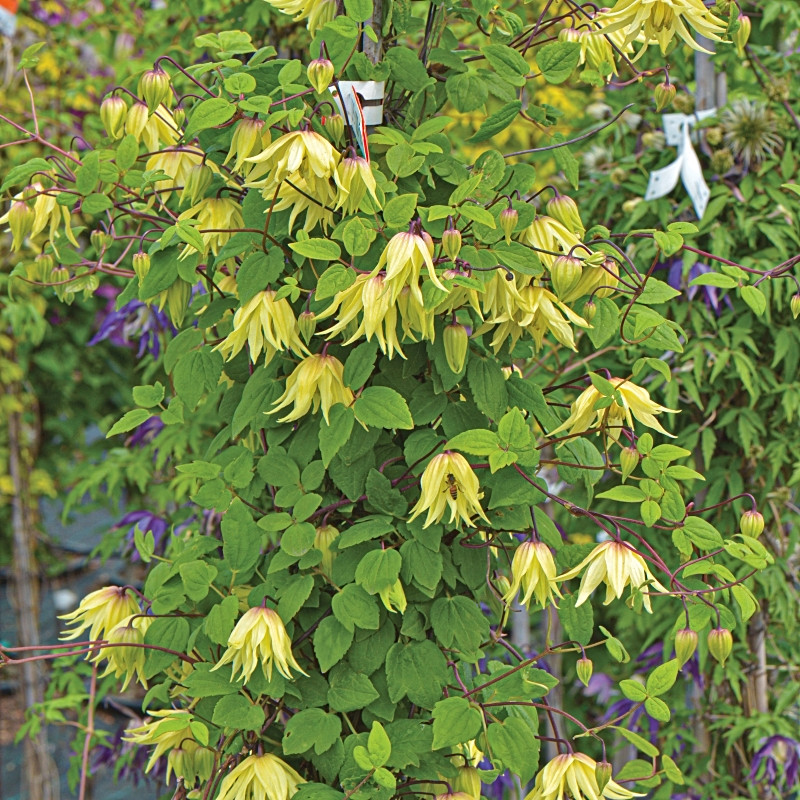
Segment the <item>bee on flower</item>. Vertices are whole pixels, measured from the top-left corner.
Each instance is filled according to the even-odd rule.
[[[618,442],[623,425],[627,423],[628,428],[633,429],[633,417],[645,425],[667,436],[674,437],[665,430],[656,418],[659,413],[679,413],[678,411],[666,408],[652,400],[648,391],[626,379],[610,378],[609,382],[614,388],[613,402],[605,407],[597,407],[598,403],[604,396],[593,384],[586,388],[572,404],[569,417],[549,435],[553,436],[566,430],[569,435],[582,433],[593,427],[606,431],[611,438]]]
[[[582,753],[559,754],[550,761],[537,773],[533,789],[526,795],[525,800],[562,800],[567,797],[576,800],[628,800],[634,797],[645,796],[631,791],[610,779],[601,789],[596,778],[597,761]]]
[[[607,588],[604,605],[609,605],[613,599],[621,599],[626,586],[630,585],[632,590],[643,591],[643,605],[648,612],[652,613],[650,595],[644,590],[649,587],[662,592],[667,591],[651,573],[643,557],[632,547],[622,542],[610,540],[597,545],[584,560],[572,569],[557,577],[559,582],[576,576],[586,569],[580,584],[576,608],[584,603],[601,583],[605,583]]]
[[[480,504],[482,495],[478,479],[468,462],[459,452],[446,451],[433,457],[425,468],[420,481],[421,495],[417,503],[411,511],[409,522],[427,510],[424,528],[442,520],[447,510],[451,512],[449,525],[462,520],[465,525],[474,527],[471,517],[478,514],[484,521],[489,522]]]
[[[247,756],[224,777],[220,784],[217,800],[289,800],[297,791],[299,785],[305,783],[304,779],[288,764],[270,752],[259,755],[253,754]]]
[[[561,597],[556,578],[557,573],[552,553],[549,547],[542,542],[527,541],[520,544],[515,552],[511,566],[512,582],[504,598],[506,603],[512,602],[521,590],[524,594],[520,603],[528,608],[534,595],[543,610],[548,603],[555,605],[554,595]]]
[[[180,214],[179,220],[197,219],[199,232],[204,244],[203,255],[207,255],[209,250],[216,256],[220,250],[236,231],[244,226],[241,204],[229,197],[212,197],[203,199],[198,203]],[[187,243],[180,258],[185,258],[190,252],[195,251],[194,247]]]
[[[226,360],[233,358],[241,351],[247,342],[249,349],[249,356],[252,363],[257,363],[261,352],[265,352],[267,364],[279,352],[291,351],[299,357],[310,353],[299,338],[297,321],[290,304],[285,298],[276,299],[276,291],[269,289],[257,293],[244,305],[237,309],[234,315],[232,332],[215,348],[221,351]]]
[[[93,592],[82,599],[77,609],[59,617],[75,626],[73,630],[62,633],[60,640],[74,640],[89,628],[89,640],[94,641],[101,640],[133,615],[141,613],[141,608],[130,590],[126,587],[106,586]]]
[[[325,354],[314,354],[304,359],[287,378],[285,391],[275,402],[273,407],[268,413],[273,414],[293,404],[292,412],[279,419],[280,423],[298,420],[313,408],[314,414],[321,406],[324,420],[329,424],[329,410],[335,404],[352,405],[354,398],[353,392],[343,383],[343,365],[336,357]]]
[[[272,609],[262,606],[249,609],[236,624],[228,639],[228,648],[220,660],[210,671],[216,670],[228,663],[233,663],[231,681],[236,680],[236,673],[241,671],[245,683],[249,680],[259,663],[268,681],[272,679],[273,666],[277,667],[279,673],[289,680],[295,679],[289,668],[293,668],[305,675],[293,655],[291,648],[291,641],[277,612]]]

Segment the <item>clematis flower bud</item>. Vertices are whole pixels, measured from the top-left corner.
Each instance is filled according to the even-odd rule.
[[[12,250],[19,252],[25,239],[28,237],[33,229],[35,218],[35,212],[28,204],[20,200],[12,204],[8,214],[8,220],[13,239]]]
[[[737,55],[742,59],[745,55],[745,48],[750,36],[752,26],[750,18],[747,15],[741,14],[738,17],[739,27],[732,36],[732,40],[737,50]]]
[[[463,370],[466,359],[468,347],[468,334],[466,328],[457,322],[444,327],[443,337],[443,341],[445,353],[448,365],[454,374],[458,374]]]
[[[322,123],[324,128],[334,143],[340,143],[344,135],[344,121],[342,116],[337,113],[336,113],[323,117]]]
[[[149,119],[149,111],[147,106],[141,102],[135,102],[127,114],[125,124],[125,133],[132,135],[139,141]]]
[[[499,220],[501,228],[505,235],[505,240],[508,245],[519,220],[519,213],[512,207],[508,207],[501,212]]]
[[[795,293],[792,297],[790,301],[790,308],[794,319],[797,319],[800,314],[800,293]]]
[[[580,259],[573,256],[563,255],[555,258],[554,262],[550,268],[550,273],[553,289],[558,298],[563,298],[570,294],[576,287],[582,275],[583,269]]]
[[[163,308],[164,302],[166,301],[170,318],[173,324],[176,328],[180,328],[184,318],[191,296],[191,284],[179,278],[165,291],[161,293],[162,297],[159,307]]]
[[[580,41],[581,37],[580,31],[574,28],[570,27],[561,29],[558,34],[558,41],[561,42],[576,43]]]
[[[41,282],[48,282],[54,266],[54,260],[52,256],[41,252],[34,260],[34,267],[32,279]]]
[[[307,345],[316,329],[316,314],[311,311],[307,310],[302,312],[298,317],[297,326],[301,336]]]
[[[620,453],[620,465],[622,472],[622,481],[624,482],[630,475],[639,463],[639,454],[635,447],[623,447]]]
[[[726,628],[717,628],[711,630],[708,635],[707,639],[708,649],[711,654],[723,667],[732,650],[733,644],[732,634],[730,630]]]
[[[389,612],[397,612],[404,613],[407,606],[406,598],[401,581],[398,578],[393,585],[379,591],[379,595],[384,605]]]
[[[97,254],[104,252],[114,239],[105,232],[101,230],[94,230],[90,235],[90,241]]]
[[[154,113],[160,104],[168,105],[170,98],[170,80],[168,75],[162,68],[157,67],[143,73],[139,80],[137,93],[144,101],[150,113]]]
[[[577,677],[583,685],[588,687],[589,681],[591,678],[593,671],[593,664],[591,660],[585,657],[583,657],[577,661],[576,666]]]
[[[671,104],[676,96],[677,88],[674,84],[668,83],[666,81],[656,86],[654,94],[656,105],[656,111],[659,112]]]
[[[569,230],[579,236],[583,236],[585,232],[585,228],[580,217],[578,206],[573,199],[565,195],[559,195],[550,199],[546,205],[546,211],[549,216],[560,222]]]
[[[591,323],[597,311],[597,306],[592,300],[588,300],[584,305],[582,313],[583,317],[587,322]]]
[[[307,75],[309,82],[320,95],[330,86],[333,79],[335,70],[332,62],[326,58],[319,58],[310,62],[307,67]]]
[[[334,560],[337,554],[335,551],[331,550],[331,545],[335,539],[339,536],[339,531],[334,527],[330,525],[325,525],[316,528],[314,543],[314,547],[322,552],[323,556],[321,563],[322,569],[325,575],[330,576]]]
[[[740,530],[742,534],[754,538],[758,538],[764,530],[765,524],[763,515],[756,510],[748,510],[741,515],[740,522]]]
[[[611,780],[612,774],[612,766],[609,762],[605,761],[597,762],[595,769],[595,777],[600,794],[604,796],[604,790]]]
[[[181,196],[181,205],[187,204],[192,207],[201,201],[205,196],[206,191],[212,182],[213,176],[213,171],[206,163],[199,163],[189,167]]]
[[[696,651],[698,643],[698,634],[692,630],[687,628],[678,630],[675,636],[675,649],[676,657],[681,667],[693,656]]]
[[[142,252],[138,252],[133,255],[132,262],[134,271],[141,285],[150,269],[151,264],[149,254]]]
[[[452,781],[452,786],[455,794],[463,795],[474,800],[479,800],[481,795],[481,788],[480,773],[476,768],[469,765],[459,766],[457,775]]]
[[[100,107],[100,117],[107,134],[112,139],[117,139],[121,138],[124,132],[126,118],[128,111],[127,105],[123,98],[115,95],[104,99]]]
[[[444,231],[442,237],[442,249],[451,261],[455,261],[461,249],[462,243],[462,237],[459,230],[451,226]]]
[[[59,300],[65,301],[69,292],[68,283],[70,276],[68,269],[62,266],[57,266],[52,269],[48,282],[54,284],[53,288]]]

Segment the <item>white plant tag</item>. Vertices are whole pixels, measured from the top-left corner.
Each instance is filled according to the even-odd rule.
[[[696,113],[688,115],[680,113],[672,113],[662,115],[663,126],[667,145],[677,147],[681,146],[683,126],[686,123],[693,127],[696,123],[717,113],[715,108],[694,112]],[[696,141],[696,137],[693,133],[693,140]]]
[[[681,167],[681,179],[692,202],[698,219],[702,218],[707,207],[710,195],[710,190],[704,178],[701,165],[692,145],[689,132],[689,124],[684,126],[684,135],[680,158],[682,162]]]
[[[667,166],[657,170],[651,173],[646,191],[644,197],[645,200],[651,200],[658,199],[667,195],[675,188],[681,175],[681,170],[683,163],[683,158],[680,154],[677,159]]]

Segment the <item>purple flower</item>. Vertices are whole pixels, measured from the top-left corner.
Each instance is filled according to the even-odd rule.
[[[721,302],[725,303],[730,309],[734,308],[727,293],[721,301],[719,288],[712,286],[689,286],[691,281],[703,274],[716,272],[712,268],[700,262],[695,262],[690,269],[686,281],[686,293],[689,301],[699,295],[708,308],[712,309],[718,317],[721,312]],[[684,286],[683,275],[683,259],[677,259],[666,265],[669,269],[667,283],[677,290],[683,290]]]
[[[127,730],[120,726],[106,742],[93,748],[92,774],[100,767],[113,767],[115,780],[130,781],[137,787],[142,779],[147,784],[160,784],[164,782],[166,774],[166,759],[162,758],[157,761],[154,767],[149,773],[145,774],[146,765],[150,755],[148,749],[126,741],[122,737]]]
[[[87,344],[94,345],[103,340],[108,340],[116,345],[124,347],[134,347],[138,339],[137,357],[141,358],[148,351],[154,358],[158,358],[161,348],[161,334],[174,336],[177,331],[164,313],[137,300],[132,300],[118,310],[113,309],[113,300],[110,300],[102,315],[98,331]]]
[[[761,746],[754,756],[751,765],[750,779],[771,788],[776,789],[782,784],[784,791],[798,787],[798,773],[800,769],[800,742],[784,735],[774,735],[761,740]]]
[[[143,533],[152,532],[154,540],[154,552],[162,556],[166,548],[167,541],[168,521],[146,510],[131,511],[123,517],[113,528],[119,529],[131,526],[125,536],[125,550],[133,562],[141,560],[134,544],[137,527]]]
[[[126,447],[132,447],[143,446],[152,442],[165,426],[159,417],[153,416],[138,426],[130,436],[126,439]]]

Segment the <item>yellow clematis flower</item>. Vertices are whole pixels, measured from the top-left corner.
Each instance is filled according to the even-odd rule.
[[[563,800],[568,797],[574,800],[626,800],[644,795],[631,791],[610,779],[601,791],[599,787],[595,772],[597,764],[593,758],[581,753],[560,754],[550,761],[537,773],[533,789],[526,795],[525,800]]]
[[[424,470],[421,479],[421,495],[419,500],[411,511],[409,522],[427,510],[424,528],[441,520],[449,507],[451,513],[449,524],[462,520],[468,526],[475,526],[470,518],[476,514],[489,523],[480,503],[481,493],[478,479],[468,462],[459,452],[446,451],[433,457]]]
[[[336,13],[336,0],[267,0],[271,5],[286,14],[293,15],[295,20],[307,19],[307,28],[312,34],[317,30],[333,19]]]
[[[93,641],[104,639],[107,634],[133,615],[141,612],[138,602],[127,587],[109,586],[95,591],[83,598],[76,610],[58,617],[77,627],[72,630],[61,634],[60,640],[75,640],[85,629],[90,628],[89,639]]]
[[[249,346],[249,355],[252,363],[256,363],[263,349],[266,354],[266,360],[268,364],[277,352],[292,351],[297,357],[310,353],[299,338],[297,322],[290,304],[285,298],[275,299],[276,293],[272,290],[266,290],[256,294],[234,314],[233,330],[215,349],[222,351],[224,357],[228,360],[236,356],[247,342]]]
[[[687,28],[687,24],[702,36],[717,42],[727,26],[700,0],[619,0],[611,9],[600,14],[596,20],[604,27],[603,34],[611,34],[617,31],[623,31],[626,45],[643,36],[644,44],[636,58],[638,59],[650,44],[657,42],[663,54],[676,35],[694,50],[711,53],[697,43]]]
[[[301,130],[288,133],[281,136],[260,153],[245,160],[256,165],[250,174],[250,182],[245,185],[265,188],[255,180],[265,175],[264,183],[274,188],[279,182],[298,174],[307,180],[311,177],[328,180],[333,178],[340,157],[328,140],[311,130]]]
[[[289,800],[296,792],[299,785],[306,781],[288,764],[273,754],[266,753],[261,755],[252,754],[246,757],[224,777],[220,785],[217,800]]]
[[[315,354],[304,359],[287,378],[285,391],[268,413],[275,413],[293,403],[294,407],[291,413],[279,419],[280,423],[299,419],[312,409],[315,413],[321,406],[326,423],[329,423],[329,411],[332,406],[338,404],[351,405],[354,399],[353,392],[343,384],[343,364],[336,358],[326,354]]]
[[[68,208],[57,203],[56,196],[58,192],[47,190],[41,182],[34,182],[27,190],[16,195],[9,211],[0,218],[0,224],[9,223],[14,236],[13,245],[14,251],[19,251],[25,238],[34,238],[48,227],[48,237],[51,243],[56,241],[62,222],[64,234],[70,243],[77,247],[78,243],[71,228],[71,216]],[[32,214],[29,205],[22,211],[23,197],[30,192],[34,194]],[[15,216],[20,210],[25,216],[24,226],[16,230]]]
[[[549,269],[559,254],[570,254],[574,249],[579,248],[579,254],[583,256],[584,250],[581,246],[581,240],[575,232],[555,218],[545,215],[539,215],[533,221],[520,235],[521,241],[535,249],[538,257],[544,266]]]
[[[198,203],[180,214],[179,220],[190,219],[197,219],[199,232],[203,241],[204,247],[202,254],[206,255],[210,251],[216,256],[219,251],[237,230],[244,227],[241,204],[229,197],[212,197],[203,199]],[[183,251],[181,259],[196,249],[191,245],[187,244]]]
[[[147,651],[144,647],[107,647],[100,650],[94,660],[107,659],[108,665],[102,676],[112,674],[118,679],[124,676],[124,682],[121,689],[124,693],[133,677],[147,689],[147,682],[144,676]],[[125,618],[107,633],[106,638],[109,643],[142,645],[144,641],[144,636],[153,619],[140,614]]]
[[[174,190],[183,189],[187,184],[192,168],[204,162],[205,154],[199,150],[177,148],[179,149],[168,149],[155,153],[146,161],[146,170],[160,170],[167,174],[170,178],[157,181],[153,184],[156,193],[161,202],[166,203]]]
[[[556,578],[560,582],[576,576],[587,567],[589,567],[581,580],[576,607],[584,603],[601,583],[606,582],[607,590],[604,605],[609,605],[614,598],[621,599],[626,586],[630,585],[632,589],[644,590],[648,586],[662,592],[666,590],[651,573],[643,557],[629,545],[613,540],[609,540],[597,545],[583,561],[572,569]],[[643,591],[643,603],[646,610],[652,614],[650,596]]]
[[[276,611],[262,606],[249,609],[236,624],[228,639],[228,648],[211,672],[233,661],[232,682],[236,677],[236,673],[241,670],[245,683],[251,677],[259,662],[268,681],[272,678],[273,664],[283,676],[290,680],[294,680],[290,667],[294,668],[305,675],[292,654],[291,641],[279,616]]]
[[[447,292],[447,288],[441,282],[436,273],[432,258],[434,246],[431,238],[425,231],[420,233],[402,232],[394,235],[382,252],[377,265],[371,273],[373,277],[385,269],[385,280],[388,285],[392,304],[394,303],[404,287],[408,286],[412,293],[418,293],[420,302],[422,299],[419,283],[421,271],[423,264],[431,281],[441,290]]]
[[[521,590],[525,593],[520,603],[529,608],[531,599],[535,595],[536,601],[544,608],[548,602],[555,605],[554,594],[561,597],[556,580],[557,571],[551,550],[544,542],[525,541],[518,546],[513,558],[511,567],[512,581],[509,589],[504,598],[507,603],[512,602]]]
[[[339,164],[334,175],[334,179],[339,191],[336,203],[336,209],[341,208],[345,214],[351,214],[360,210],[365,197],[369,195],[376,208],[381,208],[376,194],[377,184],[369,164],[365,159],[359,156],[344,158]]]
[[[594,385],[587,387],[572,404],[570,416],[558,427],[550,433],[551,437],[566,430],[571,435],[587,431],[594,426],[604,430],[617,442],[624,422],[632,430],[634,417],[643,424],[667,436],[674,437],[663,428],[655,416],[663,412],[670,413],[680,412],[664,407],[652,400],[647,390],[621,378],[610,378],[609,382],[615,387],[614,403],[604,408],[596,408],[596,404],[603,396]]]

